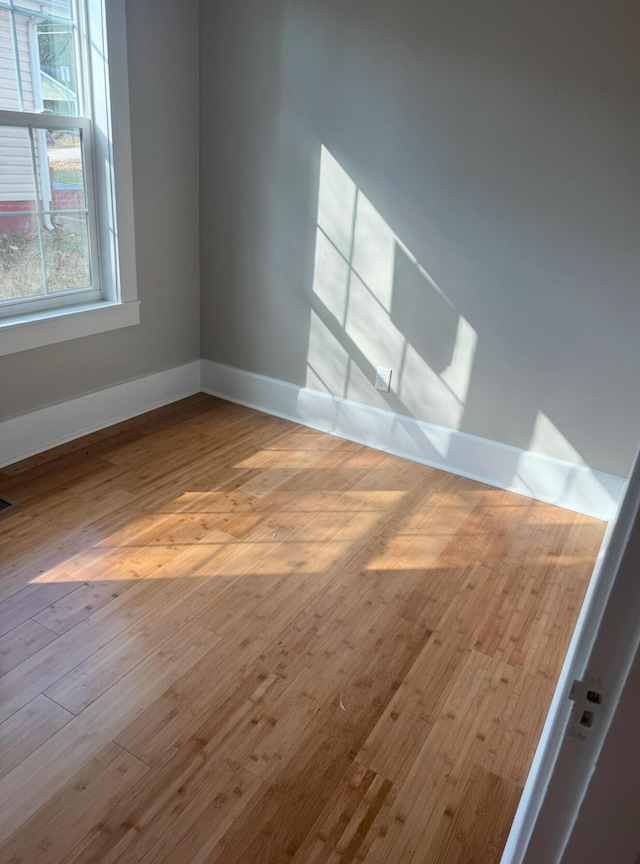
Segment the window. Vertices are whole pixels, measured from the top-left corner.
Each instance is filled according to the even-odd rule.
[[[0,0],[0,354],[138,322],[133,261],[126,46],[124,0],[19,0]],[[111,114],[117,115],[120,140],[114,142]],[[120,226],[127,228],[128,241],[119,236],[116,220],[116,202]],[[107,44],[117,52],[110,65]],[[119,144],[117,162],[113,152]]]

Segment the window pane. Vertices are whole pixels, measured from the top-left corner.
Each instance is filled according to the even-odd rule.
[[[52,130],[46,133],[46,156],[49,168],[49,174],[51,189],[50,199],[51,204],[49,209],[56,210],[84,209],[86,205],[81,140],[79,130]]]
[[[0,268],[0,301],[91,287],[91,274],[87,215],[81,211],[86,207],[80,130],[33,129],[33,147],[37,168],[37,194],[35,188],[31,141],[28,128],[0,126]],[[30,212],[39,209],[52,212],[41,214],[41,238],[38,233],[37,217]],[[44,279],[40,242],[44,253]]]
[[[30,297],[44,293],[43,274],[36,217],[29,215],[4,215],[0,211],[0,301]]]
[[[9,12],[0,9],[0,109],[16,110],[20,109],[13,40]]]
[[[76,116],[78,112],[76,49],[73,26],[62,21],[48,18],[46,12],[63,13],[69,19],[70,5],[66,2],[54,10],[52,4],[33,3],[34,15],[16,10],[13,15],[18,54],[20,81],[17,75],[11,12],[0,8],[0,108],[15,110],[20,110],[19,90],[22,89],[23,109],[27,111],[46,111],[50,113]]]
[[[89,287],[91,283],[87,220],[84,215],[68,214],[56,214],[52,217],[54,230],[44,232],[44,246],[48,288],[50,293]]]
[[[74,116],[78,115],[77,79],[76,70],[74,32],[72,27],[56,21],[47,20],[37,25],[38,58],[40,69],[40,96],[41,104],[36,107],[52,113]]]

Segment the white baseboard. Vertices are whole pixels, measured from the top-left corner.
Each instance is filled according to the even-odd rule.
[[[200,392],[200,360],[185,365],[139,378],[0,422],[0,467],[13,463],[66,442],[194,394]]]
[[[625,486],[623,478],[533,452],[523,450],[355,402],[206,360],[202,360],[150,375],[0,422],[0,468],[58,445],[202,391],[332,434],[497,487],[609,521],[614,515]]]
[[[613,518],[625,485],[623,478],[533,452],[524,450],[330,395],[207,360],[202,360],[201,386],[203,391],[292,421],[459,475],[607,521]]]

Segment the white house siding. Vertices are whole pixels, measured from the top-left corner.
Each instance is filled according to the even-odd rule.
[[[0,9],[0,107],[6,109],[19,109],[16,78],[13,45],[10,27],[10,21],[9,12]]]
[[[35,197],[31,155],[31,149],[28,132],[25,128],[5,128],[0,131],[0,202],[34,201]]]
[[[32,172],[31,151],[28,134],[25,128],[0,127],[0,210],[7,210],[10,202],[33,202],[35,198]],[[0,9],[0,108],[19,109],[13,43],[8,12]],[[16,26],[21,76],[25,110],[34,110],[29,44],[29,24],[32,17],[16,13]],[[15,209],[22,209],[26,205],[22,203]]]

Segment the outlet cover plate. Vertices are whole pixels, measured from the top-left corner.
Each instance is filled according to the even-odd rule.
[[[384,367],[377,367],[376,371],[375,390],[389,393],[390,389],[392,370],[393,369]]]

